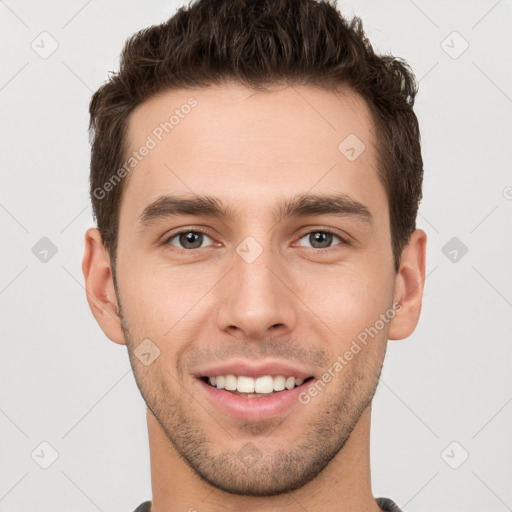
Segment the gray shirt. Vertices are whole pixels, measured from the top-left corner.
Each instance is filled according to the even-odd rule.
[[[385,498],[376,498],[377,503],[383,512],[403,512],[391,499]],[[151,501],[146,501],[137,507],[134,512],[150,512],[151,508]]]

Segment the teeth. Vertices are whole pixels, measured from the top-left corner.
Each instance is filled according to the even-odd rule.
[[[254,381],[255,391],[257,393],[272,393],[273,391],[274,379],[270,376],[262,376],[264,377],[259,377]]]
[[[234,375],[230,374],[225,376],[225,389],[228,390],[237,390],[237,377]]]
[[[236,389],[237,391],[247,393],[254,393],[255,389],[255,383],[254,379],[251,378],[246,376],[238,376],[237,384]],[[261,392],[262,391],[256,390],[257,392]]]
[[[276,391],[282,391],[286,389],[290,390],[297,386],[302,385],[305,379],[301,378],[296,378],[292,376],[286,377],[281,375],[272,377],[268,375],[254,378],[248,376],[228,374],[230,375],[221,375],[208,377],[209,383],[218,389],[224,389],[235,392],[253,394],[270,394]]]
[[[288,389],[292,389],[295,385],[295,377],[289,377],[286,379],[285,386]]]
[[[286,378],[283,376],[278,376],[274,377],[274,385],[273,387],[274,391],[281,391],[285,389],[285,384]]]

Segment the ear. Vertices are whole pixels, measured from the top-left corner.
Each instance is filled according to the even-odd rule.
[[[408,243],[402,251],[400,267],[396,277],[395,284],[394,303],[400,303],[402,307],[395,315],[390,324],[389,334],[388,335],[389,339],[402,339],[411,335],[417,326],[421,309],[425,276],[426,244],[427,237],[423,230],[417,229],[411,234]]]
[[[114,287],[110,261],[107,250],[104,246],[99,230],[95,228],[89,228],[86,232],[82,269],[84,277],[88,304],[96,320],[108,338],[117,344],[126,344],[121,326],[118,305]]]

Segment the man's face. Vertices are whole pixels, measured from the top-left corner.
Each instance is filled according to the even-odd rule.
[[[269,495],[296,489],[314,478],[340,451],[363,412],[368,409],[380,374],[389,327],[387,322],[361,349],[306,405],[298,398],[349,350],[354,340],[393,306],[395,284],[386,193],[378,177],[374,130],[368,109],[361,97],[349,92],[342,96],[308,87],[293,86],[262,93],[234,85],[189,91],[174,91],[155,97],[135,109],[129,122],[130,153],[144,144],[157,127],[193,96],[198,102],[131,173],[122,199],[116,272],[123,330],[135,376],[145,401],[175,449],[203,479],[231,493]],[[225,375],[314,377],[295,390],[278,391],[268,398],[237,396],[231,391],[215,390],[201,377]],[[143,221],[144,209],[164,196],[183,199],[214,198],[216,205],[232,214],[223,218],[200,210],[163,215],[165,208],[147,210]],[[349,134],[365,145],[341,151],[337,148]],[[343,198],[337,203],[331,199],[322,209],[306,199],[310,196]],[[144,340],[150,340],[148,356],[136,357],[135,349]],[[288,208],[304,195],[302,211]],[[144,363],[159,352],[151,364]]]

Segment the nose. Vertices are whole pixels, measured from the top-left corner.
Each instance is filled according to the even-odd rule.
[[[234,267],[222,284],[220,292],[222,296],[217,314],[217,320],[218,328],[224,332],[250,339],[262,340],[271,336],[284,335],[291,332],[295,328],[297,321],[297,300],[293,293],[293,286],[290,281],[289,272],[283,264],[278,262],[273,256],[270,251],[265,249],[255,261],[249,262],[245,260],[237,254],[234,255]]]

